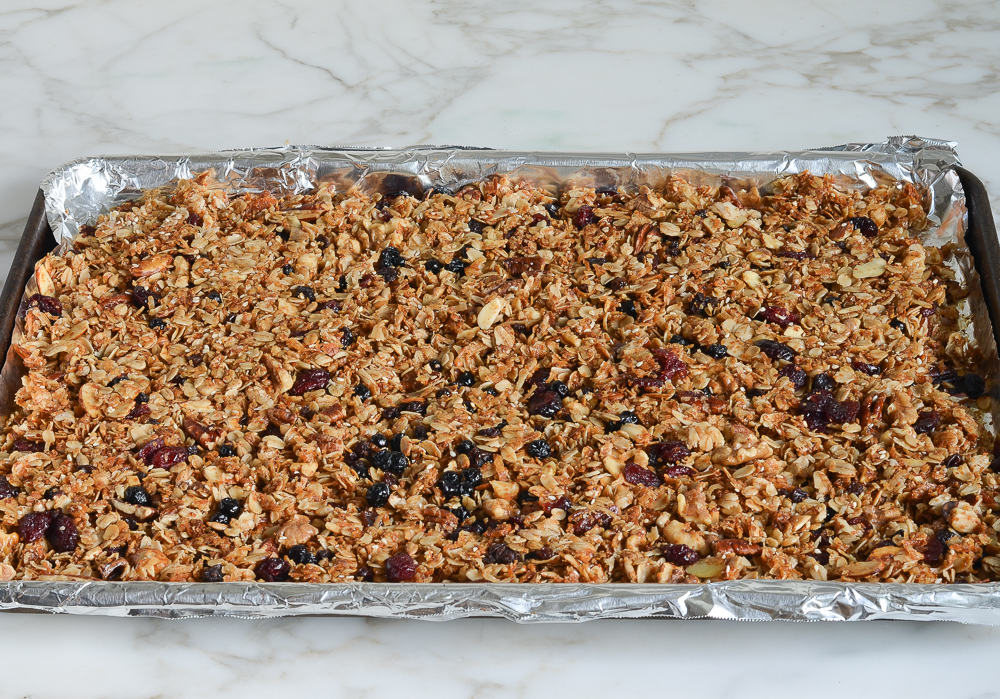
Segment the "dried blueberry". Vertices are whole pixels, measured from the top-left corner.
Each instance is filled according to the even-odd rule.
[[[221,563],[213,566],[206,566],[203,570],[200,578],[202,582],[224,582],[224,575]]]
[[[476,445],[470,440],[465,439],[458,443],[455,447],[456,453],[461,454],[469,454]]]
[[[867,217],[852,217],[847,220],[853,225],[855,230],[859,230],[865,238],[870,238],[878,236],[879,229],[876,223],[871,219]]]
[[[373,484],[366,492],[366,501],[369,507],[381,507],[387,504],[391,493],[390,486],[383,482]]]
[[[398,249],[389,245],[381,253],[377,265],[379,267],[399,267],[405,265],[405,260]]]
[[[260,561],[255,568],[255,572],[258,578],[265,582],[282,582],[288,580],[290,571],[290,565],[285,559],[273,557]]]
[[[856,370],[870,376],[879,376],[882,372],[881,368],[875,365],[859,361],[852,361],[852,367]]]
[[[526,451],[530,457],[543,459],[549,457],[552,452],[551,446],[544,440],[538,439],[530,442],[526,445]]]
[[[898,319],[894,319],[889,322],[890,326],[902,332],[906,332],[906,323]]]
[[[124,499],[127,503],[138,506],[149,507],[153,507],[153,501],[149,493],[141,486],[129,486],[124,493]]]
[[[939,425],[941,418],[940,414],[935,410],[920,412],[914,425],[914,430],[919,434],[925,434],[933,432]]]
[[[286,554],[287,558],[294,563],[302,565],[317,564],[317,558],[304,544],[298,544],[291,547]]]
[[[701,350],[706,354],[716,360],[721,359],[728,356],[728,349],[723,344],[715,343]]]
[[[552,218],[558,217],[560,210],[558,204],[554,202],[551,202],[544,205],[545,209],[549,214]]]
[[[960,465],[964,462],[964,458],[958,454],[953,454],[948,457],[943,463],[945,468],[954,468]]]
[[[398,407],[401,412],[407,412],[416,413],[422,415],[426,415],[426,403],[419,401],[407,401],[399,404]]]
[[[292,295],[304,298],[310,302],[314,302],[316,300],[315,291],[310,287],[301,285],[293,288],[292,291]]]
[[[17,497],[19,493],[19,489],[10,484],[6,476],[0,476],[0,500]]]
[[[289,390],[289,394],[295,396],[301,396],[307,392],[323,389],[327,386],[330,380],[330,374],[326,369],[319,368],[305,370],[300,372],[293,385]]]
[[[387,462],[382,470],[400,477],[409,466],[410,462],[407,456],[397,451],[386,452],[389,454]]]
[[[460,386],[469,387],[473,385],[475,381],[475,376],[472,372],[468,371],[462,371],[458,376],[456,382]]]
[[[443,268],[459,276],[464,276],[468,263],[456,257]]]
[[[630,300],[624,300],[619,305],[619,311],[635,319],[639,318],[638,317],[638,313],[635,307],[634,301]]]
[[[461,494],[461,487],[462,483],[460,474],[455,471],[446,471],[441,476],[439,480],[438,485],[447,499]]]
[[[370,443],[375,447],[379,449],[384,449],[388,444],[388,440],[383,434],[377,433],[370,438]]]
[[[148,326],[152,329],[156,329],[163,328],[167,325],[165,321],[159,318],[153,318],[148,322]]]
[[[243,509],[240,502],[232,498],[222,498],[217,507],[215,513],[210,519],[210,521],[228,524],[231,519],[238,518],[241,514]]]
[[[293,272],[293,266],[290,264],[286,263],[281,268],[282,272],[286,275],[291,275]]]
[[[445,267],[442,263],[436,259],[433,258],[425,262],[425,269],[435,274],[439,273]]]
[[[674,334],[669,340],[669,344],[676,344],[684,346],[688,346],[692,344],[689,340],[678,334]]]
[[[432,360],[428,365],[431,370],[437,373],[442,372],[442,367],[441,363],[437,360]]]
[[[386,284],[390,284],[398,279],[399,274],[396,268],[392,267],[378,267],[376,270],[377,274],[382,277]]]
[[[565,398],[569,393],[568,386],[564,382],[560,381],[553,381],[548,386],[548,390],[549,390],[555,393],[561,398]]]
[[[791,381],[796,390],[800,390],[804,388],[808,381],[808,377],[807,373],[795,364],[788,364],[778,372],[778,376],[787,378]]]
[[[482,233],[484,227],[483,223],[479,221],[474,219],[470,219],[468,223],[468,227],[470,231],[475,234]]]
[[[371,398],[371,391],[368,387],[361,383],[356,385],[354,391],[354,395],[358,397],[362,402],[366,401]]]
[[[387,578],[391,582],[404,582],[410,580],[415,576],[417,568],[417,564],[410,555],[404,552],[399,552],[385,561],[385,570]]]
[[[688,566],[697,562],[700,558],[699,554],[693,549],[683,544],[665,544],[661,549],[664,560],[674,565],[681,566]]]
[[[639,424],[639,419],[635,412],[631,411],[624,411],[619,414],[620,420],[622,424]]]
[[[217,450],[220,457],[232,457],[238,455],[234,447],[227,444],[222,444]]]

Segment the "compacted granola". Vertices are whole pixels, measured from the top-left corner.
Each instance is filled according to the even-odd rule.
[[[690,582],[743,578],[929,582],[985,581],[1000,578],[998,478],[991,469],[991,440],[974,416],[989,406],[974,350],[960,331],[957,305],[964,293],[942,258],[951,253],[920,244],[916,233],[927,227],[920,189],[895,183],[867,191],[807,173],[775,180],[764,191],[698,186],[676,175],[654,188],[544,188],[498,176],[454,192],[369,194],[327,186],[305,196],[231,195],[207,173],[121,206],[82,231],[68,249],[37,264],[38,293],[26,300],[15,348],[27,370],[0,437],[0,579],[351,581]]]

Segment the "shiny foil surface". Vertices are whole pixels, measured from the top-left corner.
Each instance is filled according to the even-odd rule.
[[[954,143],[908,136],[870,144],[851,144],[806,151],[766,153],[614,154],[531,153],[435,146],[396,149],[367,149],[297,146],[178,156],[114,156],[77,159],[53,171],[42,182],[48,221],[59,243],[70,243],[82,225],[142,192],[211,168],[230,192],[303,193],[322,183],[333,183],[340,189],[357,186],[373,191],[451,191],[494,174],[505,174],[556,189],[570,183],[591,186],[657,184],[670,174],[678,173],[698,184],[765,187],[775,177],[806,171],[837,176],[865,187],[897,179],[925,186],[931,227],[922,234],[927,245],[955,245],[954,269],[972,290],[961,310],[969,337],[974,337],[986,359],[983,368],[996,405],[997,348],[979,282],[963,237],[967,224],[965,199],[955,166],[960,165]],[[604,618],[706,618],[740,620],[846,621],[878,619],[947,620],[978,624],[1000,624],[1000,584],[917,585],[766,580],[744,580],[699,584],[633,584],[345,583],[341,584],[112,582],[65,580],[0,582],[0,610],[178,618],[212,616],[255,618],[300,615],[346,615],[441,620],[478,616],[502,617],[519,622],[578,622]],[[24,368],[8,360],[0,377],[0,384],[9,396],[19,383]],[[981,416],[990,427],[992,415]]]

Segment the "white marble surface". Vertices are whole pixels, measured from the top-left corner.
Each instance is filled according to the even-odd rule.
[[[964,163],[988,184],[995,206],[1000,201],[1000,6],[993,2],[759,0],[750,4],[712,0],[570,2],[566,0],[391,2],[309,2],[250,0],[241,3],[36,0],[1,0],[0,13],[0,269],[6,269],[41,176],[64,160],[101,153],[169,153],[286,143],[394,145],[441,143],[552,150],[660,151],[805,148],[910,133],[957,140]],[[0,697],[236,697],[316,695],[371,697],[530,697],[682,694],[700,696],[903,696],[990,697],[999,693],[988,670],[1000,648],[1000,631],[944,624],[756,624],[619,621],[573,626],[519,626],[489,619],[442,624],[341,619],[169,621],[0,615]]]

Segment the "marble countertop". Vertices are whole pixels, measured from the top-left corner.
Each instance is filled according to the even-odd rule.
[[[1000,201],[1000,7],[993,2],[819,2],[702,0],[569,2],[558,0],[305,3],[251,0],[242,3],[6,0],[0,11],[0,270],[7,270],[40,179],[56,165],[79,156],[106,153],[174,153],[290,143],[357,145],[458,144],[541,150],[662,151],[800,149],[911,133],[957,141],[964,163],[986,183],[996,210]],[[619,693],[768,696],[911,695],[995,697],[993,678],[964,668],[989,667],[1000,646],[1000,630],[940,623],[812,624],[626,621],[524,626],[491,619],[442,623],[309,618],[262,621],[215,619],[180,621],[0,614],[0,654],[6,667],[0,695],[22,697],[267,697],[305,694],[376,697],[541,697]]]

